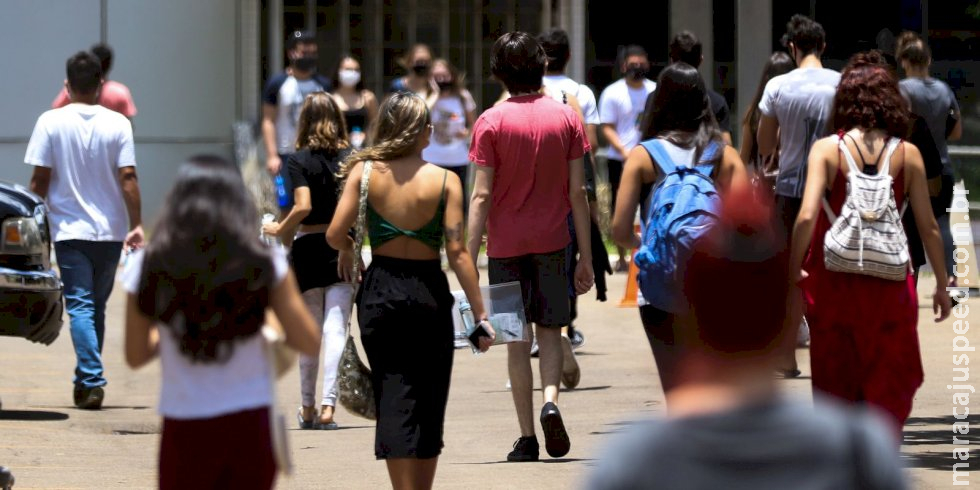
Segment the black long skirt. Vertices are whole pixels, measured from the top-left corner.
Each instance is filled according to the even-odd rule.
[[[451,311],[454,301],[439,260],[406,260],[375,255],[367,270],[357,297],[359,323],[362,343],[371,368],[377,412],[375,452],[377,458],[431,458],[439,455],[443,446],[443,429],[454,355],[454,331]]]

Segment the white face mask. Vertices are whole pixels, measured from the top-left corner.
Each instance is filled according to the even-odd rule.
[[[360,72],[357,70],[346,69],[339,72],[339,81],[343,86],[350,87],[356,86],[360,80]]]

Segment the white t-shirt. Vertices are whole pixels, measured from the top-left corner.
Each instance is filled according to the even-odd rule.
[[[557,101],[562,102],[562,92],[568,93],[574,95],[577,99],[582,110],[585,124],[591,124],[596,125],[600,124],[600,120],[595,97],[593,91],[587,86],[577,82],[565,75],[547,75],[542,78],[543,85],[547,88],[550,95]]]
[[[655,82],[645,79],[642,88],[630,88],[624,79],[620,79],[607,87],[600,96],[599,109],[600,123],[614,125],[617,134],[624,148],[629,151],[640,142],[641,134],[640,127],[647,98],[649,94],[655,90],[656,86]],[[606,150],[606,157],[615,160],[623,160],[622,155],[610,145]]]
[[[774,77],[766,85],[759,107],[761,114],[776,119],[779,125],[779,172],[776,185],[776,194],[789,197],[802,197],[807,169],[807,159],[812,143],[828,134],[827,125],[840,76],[838,72],[823,68],[797,68],[788,73]]]
[[[47,111],[38,118],[26,151],[25,164],[53,169],[47,198],[54,241],[76,240],[118,242],[125,240],[128,227],[128,218],[117,169],[136,165],[131,123],[125,116],[101,106],[73,103],[64,107]]]
[[[180,352],[179,342],[167,327],[163,325],[160,329],[160,340],[159,349],[162,377],[159,413],[164,417],[176,419],[194,419],[209,418],[236,412],[269,406],[273,403],[271,369],[265,352],[264,339],[260,333],[236,343],[231,357],[224,363],[196,363]],[[138,294],[144,256],[142,249],[129,257],[120,278],[124,290],[130,294]],[[273,247],[272,260],[277,284],[285,278],[289,268],[285,250],[278,247]]]
[[[457,136],[459,132],[466,129],[466,113],[476,109],[476,104],[469,92],[464,89],[459,96],[452,95],[439,97],[435,102],[430,112],[433,131],[429,146],[424,149],[422,155],[423,160],[445,167],[454,167],[468,165],[469,138],[462,138]]]

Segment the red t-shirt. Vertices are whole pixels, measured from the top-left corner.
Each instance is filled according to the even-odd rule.
[[[119,113],[127,117],[132,118],[138,113],[129,90],[126,86],[121,83],[110,80],[106,80],[102,86],[99,93],[98,103],[102,106]],[[63,88],[51,105],[53,109],[59,108],[71,103],[67,90]]]
[[[569,177],[569,161],[583,156],[590,148],[581,119],[571,108],[546,96],[536,94],[512,98],[484,112],[475,123],[469,157],[476,165],[494,168],[490,209],[487,221],[488,257],[501,258],[551,252],[564,248],[570,241],[567,220],[570,209],[568,181]]]

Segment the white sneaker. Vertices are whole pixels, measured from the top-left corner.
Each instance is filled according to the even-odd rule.
[[[578,364],[572,348],[571,342],[568,336],[562,334],[561,339],[563,356],[562,383],[569,389],[573,389],[580,383],[580,368]]]

